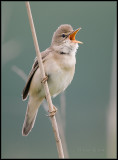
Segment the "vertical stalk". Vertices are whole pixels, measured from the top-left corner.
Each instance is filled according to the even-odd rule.
[[[41,78],[44,79],[45,77],[45,73],[42,61],[41,54],[39,48],[36,34],[34,25],[31,11],[29,2],[26,2],[26,6],[29,19],[31,29],[34,42],[36,53],[40,69],[41,73]],[[61,140],[59,134],[58,128],[55,116],[52,116],[51,118],[52,126],[54,133],[56,141],[57,148],[58,152],[59,158],[64,158],[64,156]],[[53,110],[53,106],[49,90],[48,86],[47,81],[44,83],[43,84],[46,96],[47,102],[48,102],[49,110],[51,113]]]

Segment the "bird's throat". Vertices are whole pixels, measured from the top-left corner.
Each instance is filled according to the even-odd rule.
[[[78,45],[79,44],[70,42],[66,42],[62,44],[57,46],[58,45],[55,45],[53,46],[54,50],[61,54],[64,54],[73,55],[71,54],[75,55],[77,51],[78,47]]]

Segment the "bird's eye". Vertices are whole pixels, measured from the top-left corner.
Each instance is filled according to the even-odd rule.
[[[63,39],[66,35],[64,34],[62,34]]]

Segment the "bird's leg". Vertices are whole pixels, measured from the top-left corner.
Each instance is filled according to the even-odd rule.
[[[45,83],[48,79],[48,78],[47,74],[41,81],[41,83]]]
[[[50,115],[48,116],[51,117],[55,115],[58,109],[53,105],[53,110],[50,112],[49,110]]]

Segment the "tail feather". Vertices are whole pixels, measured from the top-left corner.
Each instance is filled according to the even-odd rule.
[[[23,136],[27,136],[32,129],[34,125],[38,110],[38,108],[39,108],[41,103],[43,99],[40,99],[40,100],[33,97],[30,97],[29,100],[26,113],[24,122],[22,130],[22,134]]]
[[[37,115],[38,109],[34,112],[36,113],[31,116],[30,114],[29,116],[27,112],[26,115],[23,127],[22,131],[22,135],[25,136],[27,136],[32,129],[34,125],[35,121]]]
[[[38,110],[44,98],[41,98],[37,97],[39,98],[35,97],[31,97],[30,95],[28,105],[27,104],[27,109],[24,122],[22,130],[22,134],[23,136],[27,136],[32,129],[34,125]]]

